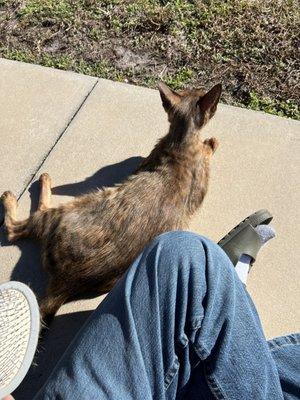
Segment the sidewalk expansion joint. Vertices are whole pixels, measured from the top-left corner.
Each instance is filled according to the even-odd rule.
[[[97,79],[96,81],[79,106],[72,116],[71,117],[67,124],[62,130],[58,137],[47,153],[45,155],[37,167],[35,172],[33,173],[31,178],[29,179],[21,193],[18,197],[18,201],[20,199],[30,185],[34,180],[37,173],[43,165],[51,153],[63,136],[71,124],[86,102],[88,98],[96,86],[99,80]]]
[[[72,116],[55,141],[38,165],[34,173],[31,174],[31,176],[26,183],[25,182],[24,188],[18,196],[17,198],[18,202],[20,199],[34,180],[38,171],[39,171],[51,153],[63,136],[71,124],[86,102],[88,98],[95,88],[99,81],[98,77],[95,83],[94,83],[92,87],[84,98],[83,100]],[[0,228],[3,224],[4,222],[4,216],[0,215]]]

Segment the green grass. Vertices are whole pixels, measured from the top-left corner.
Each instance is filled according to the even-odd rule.
[[[81,59],[75,60],[67,55],[55,56],[56,57],[45,54],[38,56],[29,51],[21,51],[17,50],[15,51],[6,51],[2,54],[5,58],[18,61],[38,64],[47,67],[56,68],[64,70],[71,70],[80,73],[108,79],[113,79],[118,81],[122,81],[126,78],[116,70],[105,62],[89,63]]]
[[[165,79],[166,83],[172,88],[176,90],[177,89],[181,89],[189,85],[194,75],[194,71],[186,67],[182,67],[174,74],[170,76]]]
[[[75,60],[66,55],[63,55],[55,57],[51,57],[47,54],[43,54],[37,57],[31,51],[21,51],[17,50],[15,51],[5,51],[2,53],[5,58],[17,61],[39,64],[46,67],[50,67],[65,70],[71,70],[75,72],[118,81],[123,81],[130,77],[130,70],[128,70],[124,73],[122,73],[104,61],[89,63],[81,59]],[[193,71],[185,67],[183,67],[174,74],[166,77],[165,82],[174,89],[181,89],[189,83],[193,75]],[[145,75],[144,80],[145,86],[153,87],[157,84],[157,80],[154,80],[152,76]],[[0,47],[0,51],[4,51]]]
[[[18,16],[23,19],[25,19],[30,22],[41,20],[41,21],[45,18],[51,18],[58,22],[68,20],[72,20],[74,16],[74,6],[70,2],[62,0],[45,0],[41,1],[37,0],[30,0],[25,3],[23,8],[22,6],[18,12]]]
[[[262,97],[258,95],[258,94],[254,92],[250,92],[249,102],[247,104],[248,107],[254,110],[258,110],[275,115],[283,117],[289,117],[295,119],[300,120],[300,111],[299,106],[295,103],[291,101],[279,101],[273,100],[267,97]]]
[[[208,87],[221,80],[224,88],[222,101],[229,104],[238,105],[290,118],[300,119],[298,100],[300,95],[298,87],[300,67],[297,46],[300,17],[298,2],[294,0],[198,0],[192,1],[176,0],[7,0],[0,0],[0,56],[16,60],[38,64],[131,83],[153,87],[162,79],[174,89],[180,89],[186,86],[203,86]]]

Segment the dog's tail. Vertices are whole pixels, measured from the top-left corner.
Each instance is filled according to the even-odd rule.
[[[53,320],[58,310],[68,299],[67,293],[63,293],[55,294],[50,293],[41,301],[40,308],[40,313],[43,327],[44,326],[49,326]]]

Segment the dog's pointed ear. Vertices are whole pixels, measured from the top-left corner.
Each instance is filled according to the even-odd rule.
[[[201,111],[205,114],[209,116],[210,119],[215,113],[217,108],[218,101],[219,102],[222,90],[222,86],[220,83],[216,85],[204,95],[204,96],[199,99],[198,103]]]
[[[164,82],[159,82],[158,87],[160,94],[163,106],[166,112],[169,112],[172,107],[180,102],[181,98],[179,94],[178,94],[167,86]]]

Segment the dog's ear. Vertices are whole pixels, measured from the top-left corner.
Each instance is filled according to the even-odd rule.
[[[159,82],[158,87],[160,94],[163,106],[166,112],[169,112],[172,107],[180,102],[181,98],[179,94],[178,94],[167,86],[164,82]]]
[[[217,84],[209,91],[202,97],[199,99],[198,104],[202,113],[210,118],[215,114],[217,107],[218,102],[219,102],[222,90],[222,86],[221,84]]]

